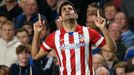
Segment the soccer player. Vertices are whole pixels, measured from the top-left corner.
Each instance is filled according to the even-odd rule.
[[[43,26],[44,22],[41,21],[40,14],[39,16],[39,20],[34,25],[34,35],[32,45],[32,56],[34,60],[38,60],[39,59],[46,54],[52,50],[54,50],[58,59],[60,68],[60,75],[93,75],[92,67],[92,63],[91,46],[93,44],[97,45],[96,46],[109,51],[116,50],[116,49],[115,45],[113,41],[110,37],[105,25],[106,22],[104,18],[102,18],[99,14],[99,10],[98,13],[96,20],[95,18],[95,23],[97,26],[102,32],[105,38],[105,39],[98,33],[95,30],[85,27],[79,25],[76,20],[78,17],[78,16],[74,7],[74,5],[69,2],[65,2],[60,6],[59,11],[60,19],[62,23],[63,27],[53,33],[48,36],[44,42],[40,45],[39,42],[39,37],[40,33],[43,28]]]

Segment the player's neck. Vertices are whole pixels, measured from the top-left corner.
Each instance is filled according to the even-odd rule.
[[[63,26],[66,32],[71,32],[75,31],[76,25],[77,25],[77,21],[75,20],[68,20],[63,22]]]

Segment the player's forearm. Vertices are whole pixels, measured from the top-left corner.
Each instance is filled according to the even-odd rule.
[[[108,50],[113,51],[117,50],[116,49],[116,46],[114,41],[112,40],[106,27],[102,27],[104,28],[100,28],[100,29],[103,34],[106,41],[106,43]]]
[[[32,52],[32,57],[35,58],[37,53],[39,52],[40,39],[39,36],[40,33],[35,32],[34,35],[32,43],[32,50],[31,54]]]

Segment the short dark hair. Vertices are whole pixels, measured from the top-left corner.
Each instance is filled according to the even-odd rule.
[[[68,5],[72,6],[75,12],[76,12],[76,9],[73,3],[69,2],[70,1],[66,1],[62,3],[59,9],[59,16],[61,16],[61,10],[63,6]]]
[[[16,49],[16,53],[17,55],[23,52],[31,54],[30,53],[30,47],[27,45],[21,45],[23,44],[19,45]]]
[[[104,4],[104,11],[107,7],[111,6],[114,6],[116,10],[117,10],[117,9],[113,2],[106,2],[108,3]]]
[[[25,31],[29,37],[29,34],[27,30],[23,28],[18,29],[16,31],[16,35],[18,32],[22,32]]]

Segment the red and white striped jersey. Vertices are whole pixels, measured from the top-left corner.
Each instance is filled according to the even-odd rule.
[[[64,28],[62,28],[49,35],[43,43],[42,45],[41,43],[41,49],[42,47],[45,51],[49,52],[53,49],[54,49],[58,58],[59,63],[60,67],[60,75],[93,75],[92,72],[92,60],[91,49],[91,45],[94,44],[98,47],[100,47],[104,45],[105,43],[105,41],[103,37],[94,30],[89,28],[77,25],[75,32],[69,32],[69,33],[64,30]]]

